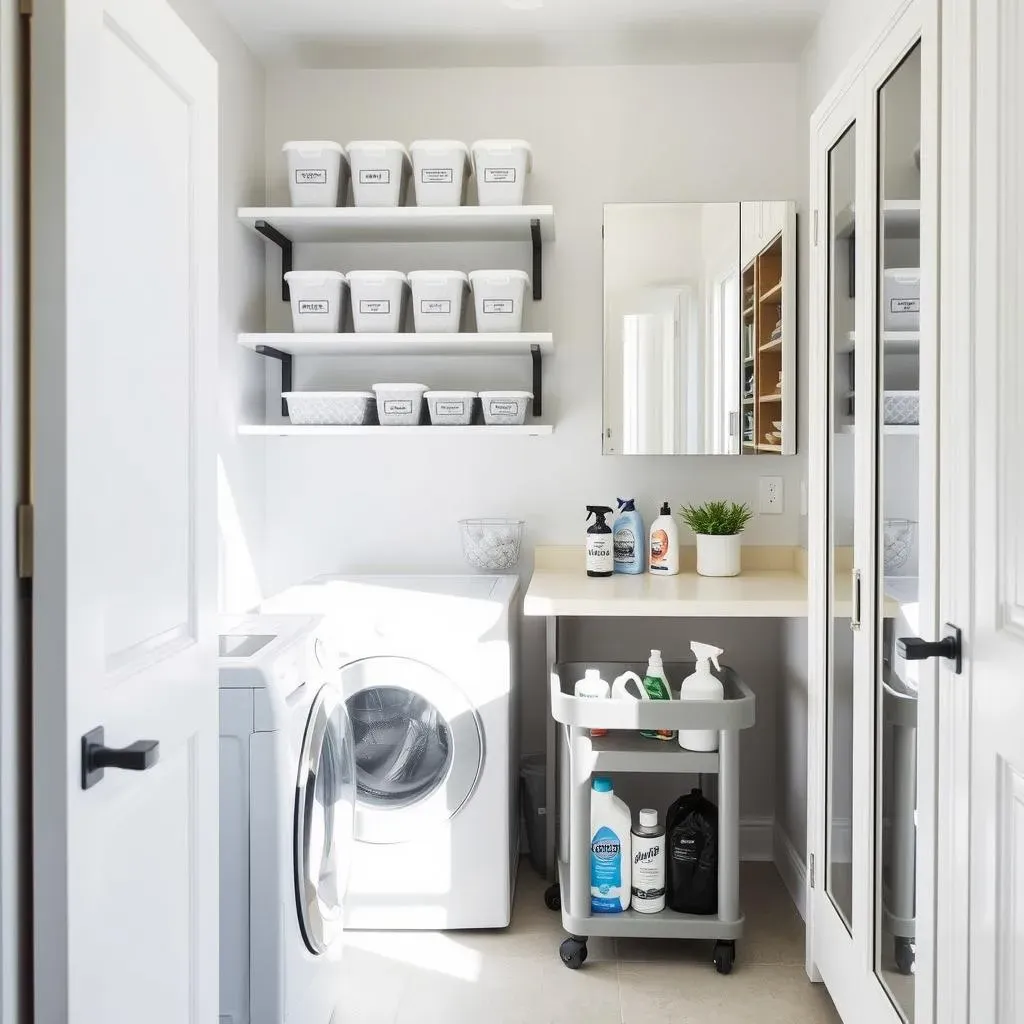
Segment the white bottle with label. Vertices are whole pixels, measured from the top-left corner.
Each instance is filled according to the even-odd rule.
[[[691,641],[691,648],[697,660],[695,671],[684,679],[680,688],[680,701],[724,701],[724,686],[711,672],[710,663],[714,662],[716,670],[720,670],[718,658],[724,651],[714,646]],[[718,750],[719,742],[719,733],[715,730],[684,730],[680,729],[678,736],[680,746],[688,750],[702,752],[712,752]]]
[[[649,538],[649,556],[648,560],[649,572],[656,575],[677,575],[679,571],[679,542],[678,525],[672,513],[668,502],[663,502],[659,516],[652,523]]]
[[[600,670],[587,668],[585,672],[584,678],[577,681],[574,688],[574,694],[577,698],[590,699],[609,699],[611,689],[608,682],[601,677]],[[607,735],[608,729],[594,728],[589,731],[592,737],[601,737]]]
[[[629,909],[631,897],[631,815],[625,803],[614,795],[612,780],[606,777],[595,777],[592,782],[591,803],[591,859],[590,870],[591,892],[591,914],[618,913]]]
[[[666,829],[658,824],[656,809],[642,809],[639,814],[639,825],[633,828],[631,838],[632,854],[631,909],[641,913],[658,913],[666,908],[666,876],[665,871]]]

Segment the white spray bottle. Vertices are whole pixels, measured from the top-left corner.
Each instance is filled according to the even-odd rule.
[[[717,658],[725,652],[714,646],[693,641],[690,645],[696,659],[696,670],[683,680],[680,689],[680,701],[724,701],[724,686],[711,672],[710,663],[713,662],[717,671],[721,669]],[[718,730],[680,730],[678,736],[680,746],[689,750],[701,752],[712,752],[718,750],[719,740]]]

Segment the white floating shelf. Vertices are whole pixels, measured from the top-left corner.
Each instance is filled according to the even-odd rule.
[[[239,220],[254,230],[258,221],[264,222],[294,242],[353,242],[532,241],[531,224],[538,221],[541,242],[551,242],[555,236],[554,208],[548,204],[514,207],[481,207],[477,206],[364,208],[360,207],[313,208],[292,207],[239,208]]]
[[[473,355],[496,356],[530,355],[535,346],[546,356],[554,351],[553,334],[535,332],[531,333],[418,333],[397,334],[359,333],[337,334],[283,333],[239,334],[238,344],[255,351],[262,347],[269,347],[294,356],[373,355],[396,356],[442,356]]]
[[[912,239],[920,237],[921,204],[920,200],[889,200],[884,203],[883,208],[886,238]],[[854,236],[856,229],[855,207],[851,204],[837,214],[835,228],[837,238],[847,238]]]
[[[512,436],[546,436],[552,434],[554,429],[550,424],[446,426],[384,426],[296,425],[282,423],[274,425],[239,425],[238,434],[247,436],[315,437],[324,436],[377,436],[381,437],[402,436],[422,436],[435,438],[476,436],[481,437]]]

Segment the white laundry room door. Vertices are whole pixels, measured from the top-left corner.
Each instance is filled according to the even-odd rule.
[[[218,706],[216,630],[217,65],[162,0],[35,0],[31,26],[32,285],[31,294],[33,473],[35,516],[33,603],[33,830],[35,1013],[39,1023],[178,1024],[216,1020],[218,983]]]
[[[948,491],[950,527],[944,534],[943,610],[964,632],[964,665],[960,676],[945,668],[939,683],[947,708],[940,767],[938,912],[940,935],[938,1022],[1016,1024],[1024,1019],[1024,456],[1022,452],[1024,368],[1024,263],[1020,251],[1024,212],[1021,184],[1024,167],[1024,79],[1019,59],[1024,42],[1024,16],[1018,0],[982,0],[970,5],[947,1],[943,3],[944,33],[950,39],[944,67],[943,136],[950,141],[942,179],[948,220],[944,233],[943,334],[951,340],[948,362],[944,362],[943,386],[950,411],[943,440],[943,458],[956,467]]]

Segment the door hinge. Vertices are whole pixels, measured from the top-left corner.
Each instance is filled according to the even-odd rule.
[[[816,248],[818,244],[819,236],[819,213],[816,208],[813,212],[813,244]]]
[[[815,857],[814,853],[810,853],[809,858],[809,885],[812,890],[815,886]]]
[[[30,579],[33,575],[34,515],[34,507],[29,504],[18,505],[17,514],[17,570],[20,579]]]

